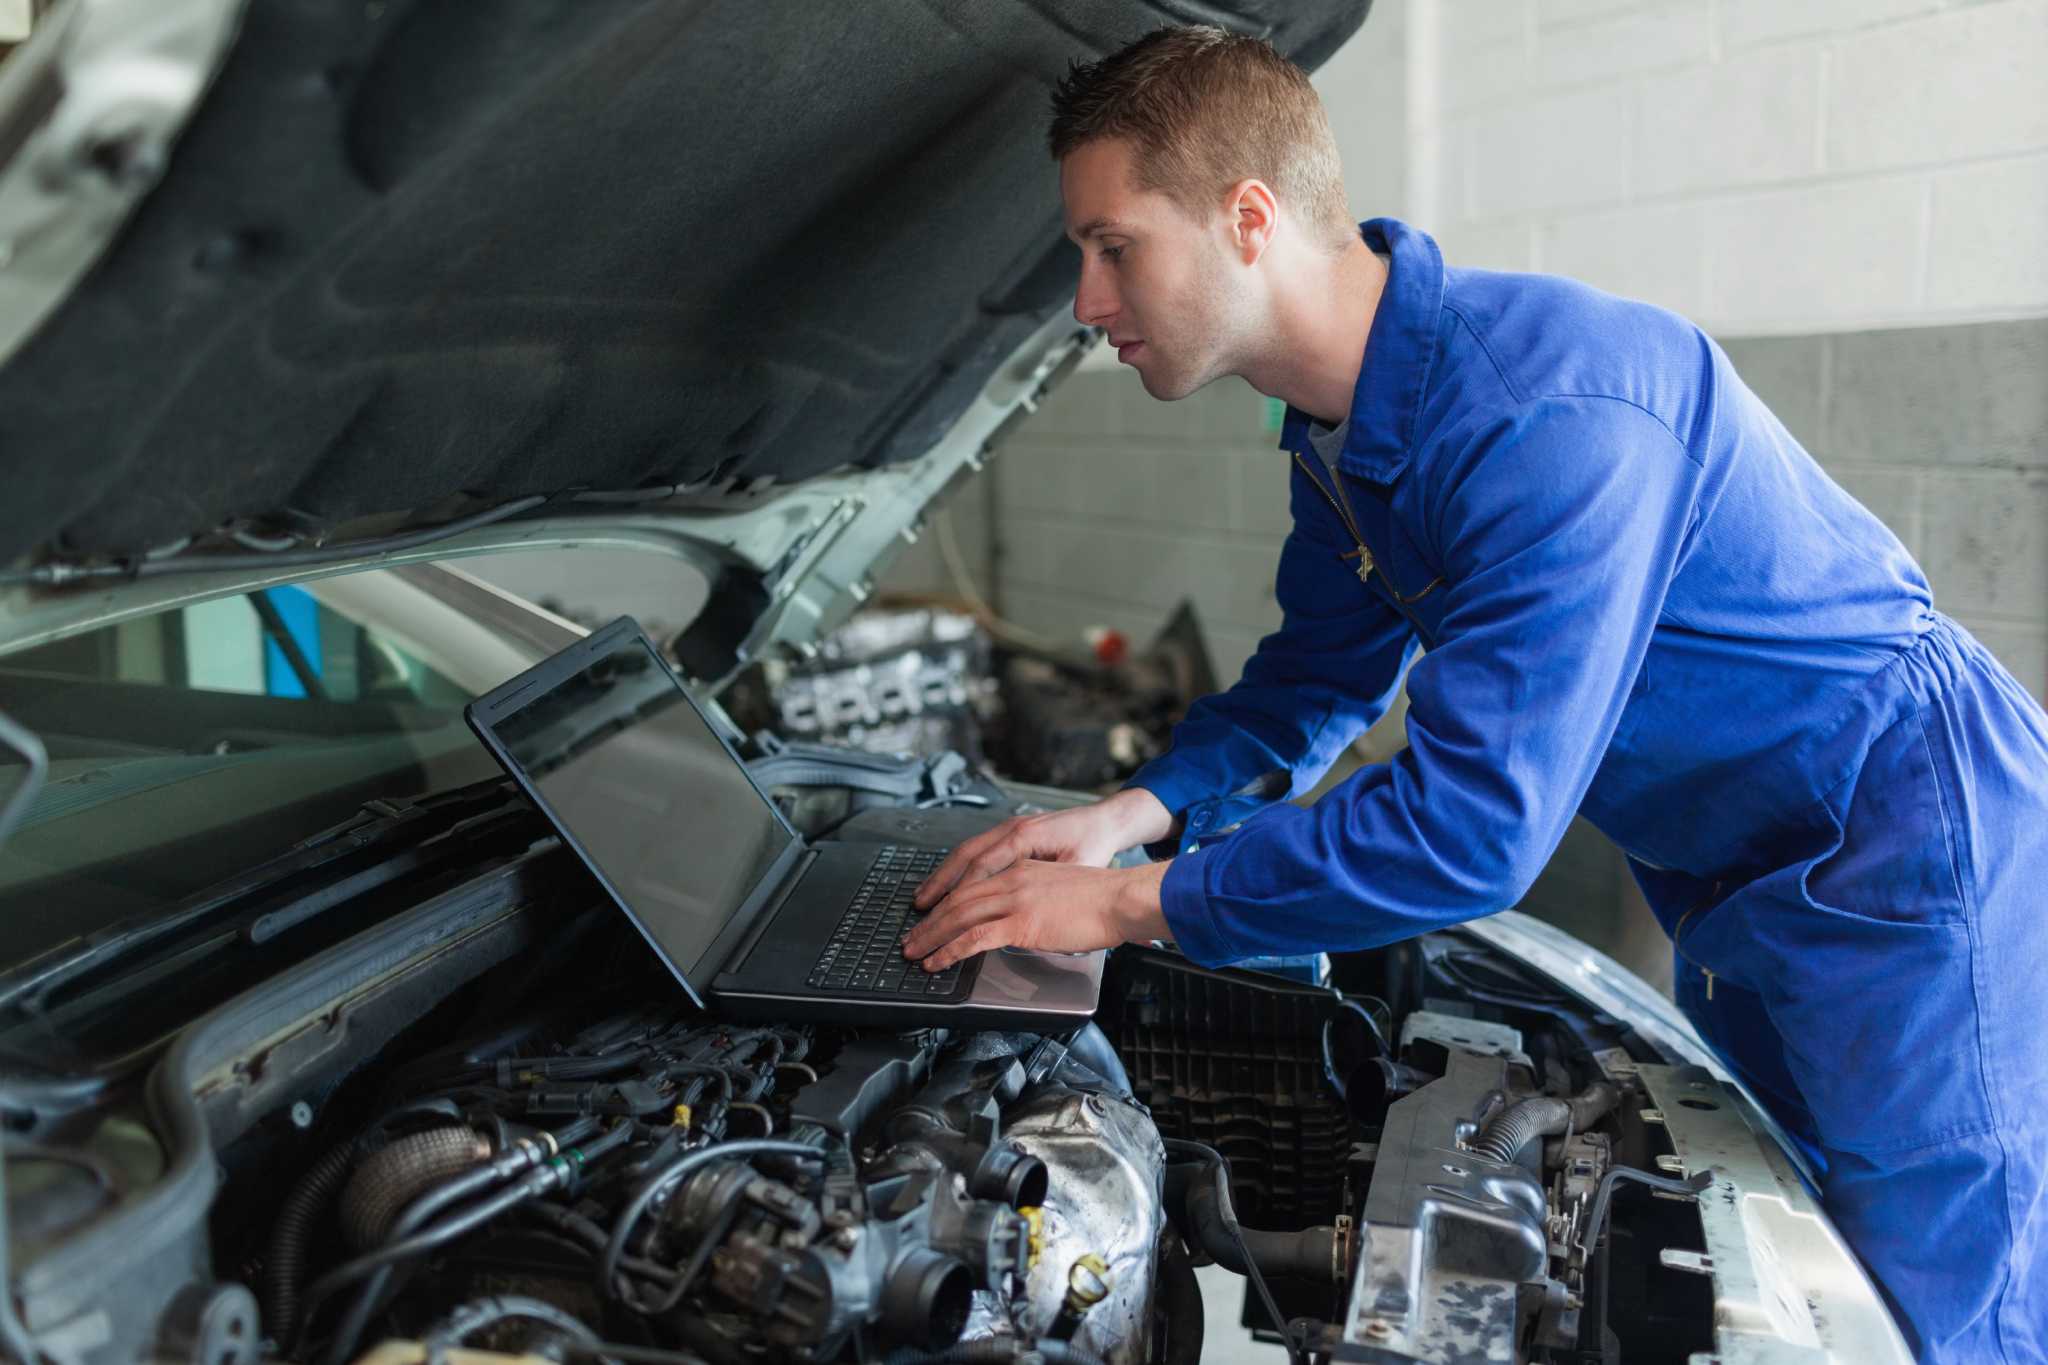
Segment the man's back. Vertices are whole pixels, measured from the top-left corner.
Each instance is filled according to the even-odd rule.
[[[1875,681],[1935,623],[1928,583],[1897,537],[1831,480],[1734,372],[1722,350],[1676,314],[1554,277],[1448,269],[1426,393],[1417,408],[1413,466],[1390,492],[1395,522],[1427,543],[1447,501],[1433,457],[1524,419],[1545,400],[1595,400],[1639,409],[1667,430],[1699,472],[1665,511],[1683,536],[1676,564],[1656,606],[1654,635],[1582,811],[1632,854],[1651,863],[1710,874],[1752,855],[1753,836],[1782,826],[1838,780],[1844,759],[1898,713],[1898,698],[1872,694]],[[1584,461],[1615,461],[1611,476],[1629,482],[1636,447],[1559,452]]]

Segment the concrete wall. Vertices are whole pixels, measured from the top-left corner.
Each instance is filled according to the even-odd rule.
[[[1719,4],[1573,0],[1411,0],[1408,22],[1436,22],[1441,79],[1435,107],[1417,110],[1410,144],[1437,163],[1428,197],[1410,208],[1463,263],[1564,273],[1685,312],[1718,336],[1802,333],[2034,315],[2048,310],[2048,68],[2048,0],[1961,4],[1930,0],[1722,0]]]
[[[1354,214],[1400,216],[1435,233],[1453,264],[1558,272],[1687,313],[1723,342],[1743,375],[1832,474],[1899,534],[1927,570],[1940,606],[1972,628],[2037,695],[2048,696],[2048,80],[2048,0],[1656,0],[1378,0],[1368,27],[1315,76],[1340,141]],[[1175,405],[1157,404],[1100,353],[1013,437],[993,468],[996,515],[973,523],[969,551],[1003,611],[1044,634],[1107,623],[1143,639],[1184,594],[1197,601],[1225,678],[1276,619],[1271,571],[1286,524],[1286,459],[1274,450],[1266,402],[1233,379]],[[1616,853],[1591,829],[1577,826],[1526,905],[1623,954],[1654,977],[1668,961]],[[1401,743],[1398,712],[1366,745],[1379,758]]]

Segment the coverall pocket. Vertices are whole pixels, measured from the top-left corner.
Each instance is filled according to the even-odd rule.
[[[1924,925],[1965,923],[1968,909],[1960,885],[1959,857],[1934,756],[1917,713],[1892,725],[1876,739],[1852,786],[1825,806],[1839,838],[1833,851],[1811,863],[1804,879],[1804,893],[1814,905],[1833,913],[1889,923]]]
[[[1870,1153],[1911,1149],[1990,1128],[1993,1121],[1985,1080],[1976,973],[1976,934],[1958,884],[1954,843],[1931,754],[1917,715],[1910,715],[1879,736],[1851,787],[1833,793],[1818,809],[1833,827],[1832,847],[1765,880],[1769,903],[1759,922],[1759,944],[1774,958],[1763,995],[1824,1145]]]
[[[1959,924],[1888,924],[1811,906],[1791,915],[1779,931],[1780,971],[1764,998],[1771,1023],[1783,1042],[1786,1062],[1825,1147],[1865,1153],[1907,1150],[1987,1130],[1993,1125],[1983,1074],[1969,929]]]

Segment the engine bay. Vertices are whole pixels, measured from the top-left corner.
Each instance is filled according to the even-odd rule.
[[[1195,1365],[1206,1333],[1250,1333],[1299,1365],[1315,1362],[1679,1362],[1713,1348],[1715,1303],[1699,1201],[1712,1173],[1679,1159],[1647,1078],[1683,1072],[1655,1045],[1476,935],[1451,930],[1380,950],[1245,969],[1205,970],[1166,947],[1129,945],[1110,954],[1096,1019],[1075,1033],[742,1024],[695,1010],[562,850],[511,831],[511,807],[486,819],[496,862],[187,1024],[136,1086],[9,1111],[8,1202],[24,1316],[46,1343],[72,1329],[80,1363],[148,1356],[207,1365],[432,1361],[456,1352],[686,1365],[946,1360],[1031,1365]],[[784,788],[819,752],[764,751],[761,776],[803,826],[938,840],[1050,796],[912,763],[868,786]],[[1198,1273],[1243,1276],[1241,1324],[1205,1322]],[[475,825],[494,797],[479,789],[441,813],[389,811],[380,820]],[[362,884],[362,865],[337,856],[319,874],[336,886]],[[892,789],[915,780],[920,811]]]
[[[1117,953],[1100,1023],[1068,1036],[735,1026],[660,1007],[572,1008],[443,1044],[337,1085],[305,1128],[258,1125],[222,1151],[229,1181],[214,1220],[214,1264],[245,1268],[244,1331],[283,1358],[338,1365],[379,1346],[431,1359],[450,1349],[644,1361],[1049,1360],[1065,1365],[1193,1364],[1204,1336],[1197,1264],[1248,1274],[1245,1324],[1299,1360],[1472,1361],[1680,1360],[1711,1345],[1711,1293],[1669,1257],[1702,1247],[1690,1202],[1708,1178],[1676,1179],[1619,1032],[1485,951],[1446,935],[1342,965],[1386,978],[1376,995],[1245,971],[1206,971],[1160,949]]]

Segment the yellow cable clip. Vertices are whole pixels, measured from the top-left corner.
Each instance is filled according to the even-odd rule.
[[[1044,1248],[1044,1219],[1042,1206],[1026,1206],[1017,1210],[1027,1223],[1027,1249],[1026,1270],[1034,1268]]]
[[[691,1107],[686,1104],[678,1104],[673,1107],[672,1126],[686,1130],[691,1126],[692,1112]]]

